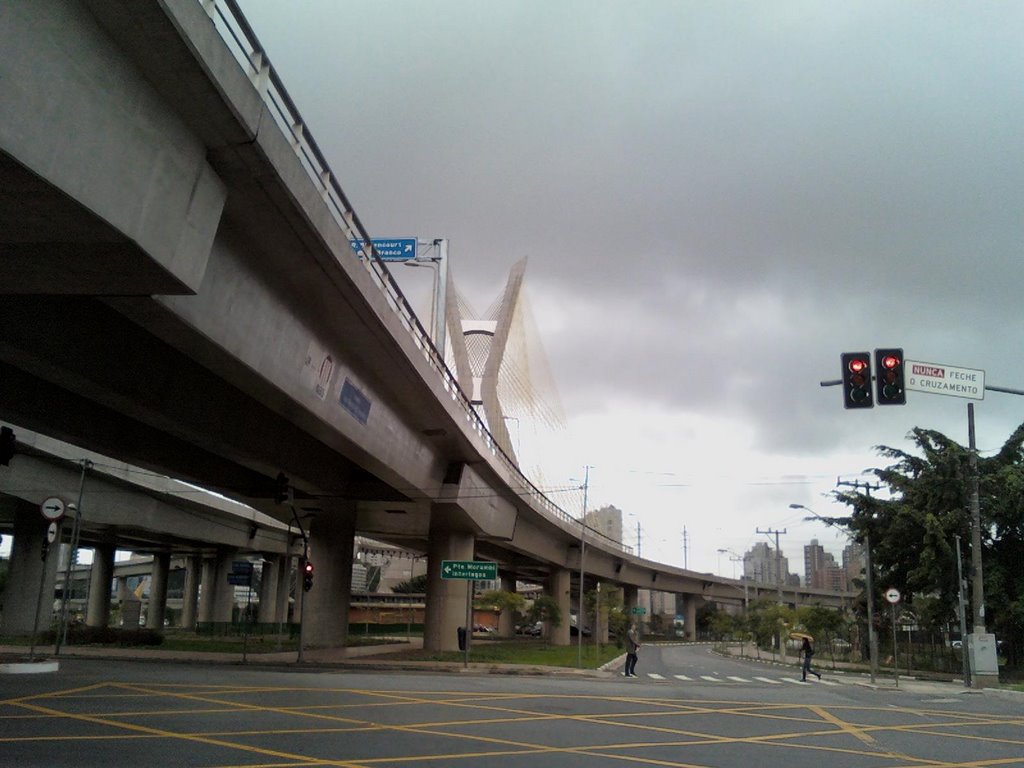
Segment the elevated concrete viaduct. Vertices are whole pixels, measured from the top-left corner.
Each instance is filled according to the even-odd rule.
[[[370,252],[356,257],[348,242],[370,238],[236,5],[228,0],[35,0],[0,5],[0,353],[0,417],[15,425],[210,488],[287,522],[294,510],[273,504],[274,478],[283,471],[294,489],[296,513],[309,516],[318,581],[307,606],[311,644],[337,643],[346,636],[352,538],[357,530],[389,541],[415,541],[433,560],[491,558],[509,575],[544,576],[565,609],[578,557],[579,525],[529,485],[492,439],[386,269]],[[639,560],[590,532],[586,571],[628,585],[736,598],[736,584]],[[427,648],[454,649],[468,583],[443,580],[432,566],[427,609]],[[568,627],[555,640],[568,643]]]
[[[89,626],[106,626],[110,615],[109,586],[114,569],[114,554],[118,548],[155,556],[149,569],[154,585],[146,626],[162,628],[167,574],[171,556],[185,558],[186,586],[182,624],[193,627],[203,611],[214,621],[231,621],[231,603],[223,597],[232,592],[225,579],[204,584],[200,601],[200,573],[205,561],[223,569],[236,559],[251,558],[266,560],[275,582],[262,609],[267,621],[286,621],[289,562],[302,553],[301,539],[296,530],[240,504],[159,475],[148,474],[122,463],[19,428],[19,455],[0,474],[0,531],[14,535],[11,573],[5,593],[0,631],[5,634],[32,633],[41,582],[46,596],[54,593],[54,583],[63,583],[68,553],[57,545],[46,548],[47,523],[40,512],[41,503],[54,496],[76,506],[60,523],[67,541],[74,516],[81,513],[80,546],[95,550],[86,621]],[[88,462],[83,480],[83,460]],[[40,555],[49,549],[45,562]],[[286,599],[277,601],[283,590]]]

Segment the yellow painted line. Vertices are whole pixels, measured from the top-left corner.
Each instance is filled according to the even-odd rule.
[[[44,699],[58,697],[63,697],[69,694],[76,694],[80,692],[97,689],[109,685],[107,682],[100,682],[77,688],[64,691],[54,691],[43,693],[32,694],[25,696],[0,701],[0,705],[18,705],[23,702],[38,699]]]
[[[19,706],[68,719],[102,725],[152,736],[158,736],[172,740],[183,740],[252,753],[287,759],[301,765],[321,765],[344,766],[344,768],[363,768],[363,764],[358,762],[331,760],[322,760],[312,759],[307,756],[250,746],[223,740],[178,733],[134,724],[115,721],[108,721],[101,717],[81,714],[62,712],[24,701]]]
[[[218,686],[147,686],[102,683],[77,689],[25,697],[9,703],[47,717],[60,717],[132,731],[119,738],[166,738],[192,741],[288,760],[260,765],[283,767],[332,765],[350,768],[388,763],[476,759],[506,755],[573,754],[604,757],[643,764],[688,768],[692,764],[621,754],[627,749],[746,743],[789,749],[808,749],[833,754],[864,754],[863,750],[795,743],[789,740],[819,736],[852,735],[863,743],[877,746],[869,731],[902,731],[1017,745],[1019,741],[943,732],[944,727],[1020,724],[1022,718],[973,715],[957,721],[947,710],[927,711],[929,716],[948,718],[946,722],[891,725],[856,725],[835,715],[835,711],[879,711],[921,715],[924,710],[871,707],[847,707],[827,708],[796,704],[765,705],[754,702],[689,702],[674,700],[614,697],[617,702],[655,709],[651,711],[568,713],[537,712],[526,708],[531,700],[599,700],[606,703],[610,697],[587,695],[483,695],[479,693],[425,692],[416,694],[350,689],[293,688]],[[114,720],[129,713],[94,715],[66,713],[29,702],[45,697],[74,699],[105,698],[94,692],[107,685],[119,690],[106,698],[166,698],[215,704],[218,709],[164,710],[169,714],[237,713],[272,712],[353,726],[348,728],[285,729],[183,734]],[[316,759],[262,748],[244,746],[220,737],[308,733],[342,733],[380,730],[429,735],[493,745],[498,749],[436,755],[397,756],[357,761]],[[444,728],[547,721],[562,720],[684,737],[678,740],[558,747],[474,734],[447,732]],[[637,718],[687,717],[700,714],[734,718],[754,717],[812,724],[826,722],[837,728],[769,734],[751,737],[729,737],[637,722]],[[323,710],[382,708],[409,705],[458,707],[488,714],[503,714],[507,717],[482,717],[400,725],[386,724],[329,714]],[[278,707],[223,700],[223,696],[289,692],[362,696],[372,701]],[[888,757],[904,761],[910,766],[994,766],[1010,764],[1014,759],[949,763],[886,753]],[[66,736],[66,740],[111,738]],[[817,718],[799,716],[801,711],[813,713]],[[157,714],[140,711],[139,716]]]

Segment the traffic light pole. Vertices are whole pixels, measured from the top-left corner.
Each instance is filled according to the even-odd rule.
[[[297,663],[302,663],[304,659],[304,638],[305,614],[304,604],[306,591],[299,579],[300,575],[304,577],[301,566],[297,571],[295,586],[298,597],[300,614],[297,659]],[[293,502],[291,506],[294,521],[300,532],[304,543],[302,561],[303,566],[308,559],[309,551],[309,539],[298,516]],[[289,487],[288,492],[289,501],[292,501],[292,493]]]

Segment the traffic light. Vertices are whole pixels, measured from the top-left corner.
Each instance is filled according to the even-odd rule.
[[[282,472],[275,478],[274,491],[274,500],[276,504],[283,504],[289,500],[289,478]]]
[[[14,431],[9,427],[3,426],[0,430],[0,465],[8,466],[16,451],[16,437]]]
[[[873,405],[871,383],[871,360],[868,352],[848,352],[841,354],[842,370],[842,382],[845,408],[871,408]]]
[[[307,560],[304,560],[302,565],[303,575],[303,590],[307,592],[310,591],[313,585],[313,577],[314,567],[311,561]]]
[[[902,405],[906,403],[906,397],[904,385],[904,363],[903,350],[898,348],[875,349],[876,383],[876,397],[878,405]]]

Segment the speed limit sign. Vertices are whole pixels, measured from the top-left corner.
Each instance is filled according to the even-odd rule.
[[[900,602],[901,596],[900,592],[894,588],[888,588],[885,593],[885,598],[889,603],[894,605]]]

